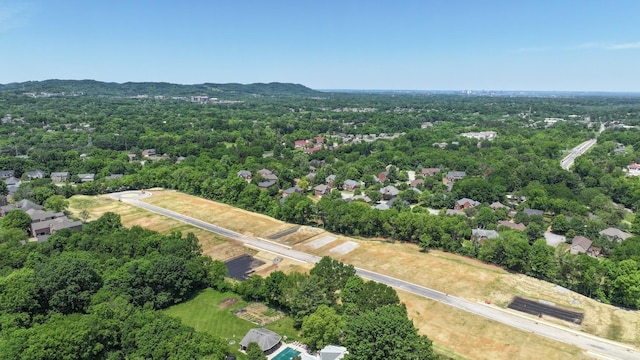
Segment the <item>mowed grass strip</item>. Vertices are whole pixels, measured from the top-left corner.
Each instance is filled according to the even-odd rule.
[[[239,295],[232,293],[222,293],[209,288],[201,291],[194,298],[182,303],[173,306],[163,311],[168,315],[179,318],[184,324],[192,327],[198,331],[205,332],[220,337],[229,341],[235,340],[236,344],[242,339],[250,329],[260,327],[260,326],[235,316],[233,312],[245,307],[250,304],[241,299]],[[293,319],[285,317],[265,326],[267,328],[283,336],[286,335],[288,339],[298,339],[297,332],[293,327]],[[236,303],[229,307],[224,306],[222,302],[229,299],[236,299]]]

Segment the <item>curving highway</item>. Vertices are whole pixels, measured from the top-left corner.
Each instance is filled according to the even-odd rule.
[[[366,279],[375,281],[463,310],[509,326],[581,348],[594,357],[604,359],[618,359],[629,360],[640,359],[640,353],[630,346],[536,319],[507,310],[482,303],[474,302],[453,296],[428,288],[382,274],[362,269],[356,268],[357,274]],[[250,247],[268,252],[299,261],[310,263],[315,263],[319,261],[320,257],[292,249],[286,246],[264,239],[250,237],[197,219],[140,201],[135,192],[113,193],[111,197],[135,206],[172,218],[234,240],[239,241]],[[145,197],[151,195],[147,192]]]

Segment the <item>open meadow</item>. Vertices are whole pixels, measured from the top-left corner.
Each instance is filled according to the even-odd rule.
[[[500,268],[477,260],[435,250],[423,254],[414,244],[396,243],[349,238],[320,231],[315,236],[293,246],[297,249],[318,255],[328,255],[355,266],[383,273],[473,301],[485,301],[504,308],[515,295],[553,302],[561,306],[585,313],[584,323],[579,326],[547,318],[543,319],[607,338],[636,345],[640,344],[640,314],[636,311],[627,311],[601,303],[542,281],[522,275],[512,274]],[[507,326],[410,294],[399,292],[416,326],[433,340],[439,352],[455,358],[510,359],[516,358],[535,359],[587,358],[578,348],[513,329]],[[264,237],[290,229],[293,225],[226,205],[171,191],[159,191],[144,201],[249,235]],[[93,219],[108,210],[120,214],[125,225],[137,225],[160,231],[170,231],[175,228],[187,233],[186,225],[108,198],[102,197],[72,197],[72,209],[75,213],[87,208]],[[216,249],[225,245],[246,253],[248,249],[193,227],[189,227],[200,239],[207,254],[220,259]],[[305,271],[309,268],[298,263],[288,265],[287,270]],[[346,244],[351,245],[343,254],[334,250]],[[265,267],[256,272],[266,276],[272,269]],[[268,260],[269,254],[254,254]]]

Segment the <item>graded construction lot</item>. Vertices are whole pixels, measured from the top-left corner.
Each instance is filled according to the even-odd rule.
[[[354,239],[320,231],[316,236],[294,246],[295,249],[319,255],[328,255],[362,268],[379,272],[473,301],[488,302],[503,308],[516,296],[553,302],[562,307],[585,313],[584,323],[580,326],[557,320],[558,324],[627,343],[638,344],[640,333],[638,312],[626,311],[602,304],[572,292],[557,288],[555,285],[520,275],[511,274],[497,267],[464,257],[438,251],[422,253],[416,245]],[[588,358],[577,348],[531,334],[413,295],[400,292],[402,297],[416,326],[433,340],[438,350],[455,358],[488,359],[539,358]],[[178,212],[188,208],[187,215],[249,235],[265,237],[282,232],[294,226],[261,215],[248,212],[222,204],[170,191],[158,191],[144,201]],[[85,206],[93,216],[109,211],[121,213],[124,225],[140,224],[134,218],[141,216],[146,219],[144,226],[152,229],[167,227],[169,219],[117,202],[104,197],[92,198],[97,204],[90,209]],[[263,276],[276,266],[270,262],[274,255],[260,253],[257,257],[264,259],[266,264],[255,272]],[[308,267],[286,259],[276,268],[285,271],[293,269],[305,271]],[[344,255],[330,251],[336,247],[349,242],[357,243],[357,247]],[[328,235],[337,239],[315,249],[309,244]],[[223,260],[248,252],[246,248],[223,241],[218,236],[217,241],[235,249],[240,248],[240,252]],[[77,206],[83,200],[74,198],[72,202],[76,212],[83,208]],[[175,222],[182,232],[187,232],[183,223]],[[233,210],[233,216],[223,214]],[[293,262],[287,268],[285,261]],[[202,241],[202,236],[194,231]]]

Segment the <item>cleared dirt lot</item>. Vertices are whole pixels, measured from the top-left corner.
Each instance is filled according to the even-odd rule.
[[[600,336],[638,345],[640,314],[602,304],[572,292],[564,291],[551,284],[521,275],[510,274],[500,268],[471,259],[438,251],[422,253],[416,245],[354,239],[321,231],[293,248],[320,255],[328,255],[356,266],[380,272],[474,301],[489,301],[504,308],[515,295],[552,302],[586,313],[582,327],[558,322]],[[524,332],[409,294],[401,294],[417,327],[435,342],[439,351],[461,358],[484,359],[527,359],[584,358],[579,349]],[[294,226],[257,214],[175,192],[161,191],[154,194],[147,202],[249,235],[264,237],[284,231]],[[95,203],[92,209],[85,207],[92,215],[112,211],[121,214],[125,225],[129,226],[133,224],[166,231],[172,226],[183,229],[191,228],[214,258],[224,260],[247,252],[247,248],[177,222],[169,226],[169,219],[102,197],[87,199]],[[252,255],[265,259],[266,264],[255,271],[263,276],[276,269],[286,271],[307,271],[310,266],[297,263],[286,263],[286,259],[274,267],[272,254],[260,253]],[[329,252],[334,248],[349,241],[357,242],[358,247],[345,255]],[[335,241],[315,249],[308,244],[325,236],[336,236]],[[78,213],[84,200],[74,199],[72,204]],[[227,249],[224,255],[221,249]]]

